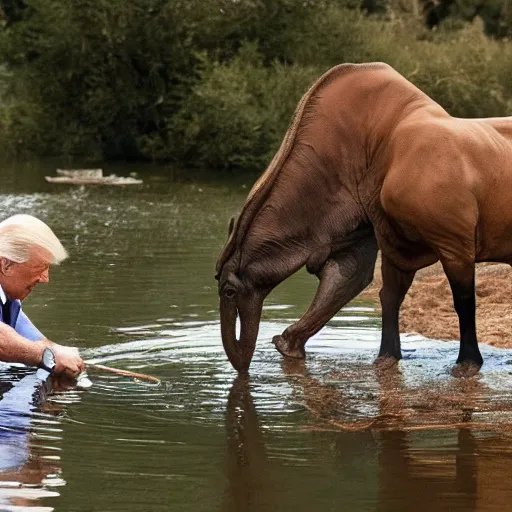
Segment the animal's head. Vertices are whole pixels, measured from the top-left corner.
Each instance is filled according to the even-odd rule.
[[[285,164],[290,165],[290,155],[301,118],[309,98],[312,92],[308,92],[299,103],[295,115],[279,149],[265,171],[253,186],[242,209],[238,225],[232,218],[229,226],[228,240],[218,259],[216,270],[220,300],[220,310],[222,341],[227,355],[234,368],[241,372],[247,371],[254,353],[264,299],[272,289],[304,264],[306,249],[301,247],[300,232],[304,230],[304,223],[294,210],[301,208],[298,201],[293,201],[294,193],[288,193],[278,201],[267,201],[277,178]],[[236,337],[236,318],[240,317],[240,338]],[[282,199],[288,199],[285,205]]]
[[[220,301],[220,309],[221,331],[223,344],[227,357],[235,369],[239,372],[246,372],[250,365],[255,348],[258,334],[263,302],[266,296],[272,288],[267,283],[257,282],[249,271],[242,271],[240,266],[241,252],[235,239],[236,225],[235,219],[232,218],[229,225],[228,234],[228,240],[217,262],[215,277],[218,281],[218,290]],[[238,316],[240,320],[240,336],[237,340],[236,329],[236,321]]]

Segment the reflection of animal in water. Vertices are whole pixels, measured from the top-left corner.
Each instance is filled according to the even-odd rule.
[[[417,271],[440,260],[449,281],[460,326],[460,347],[457,363],[483,364],[478,346],[475,321],[475,262],[490,261],[512,263],[512,118],[476,119],[456,119],[401,75],[385,64],[337,65],[320,78],[300,101],[293,121],[276,156],[250,192],[237,223],[230,223],[229,239],[217,261],[222,339],[227,356],[238,372],[248,370],[257,339],[263,302],[272,289],[303,266],[320,280],[317,293],[305,315],[272,340],[284,357],[305,358],[305,343],[329,321],[333,315],[371,282],[378,248],[382,251],[382,335],[379,356],[400,359],[399,309]],[[240,340],[236,336],[236,318],[240,318]]]
[[[228,398],[226,413],[226,431],[228,454],[227,467],[228,489],[226,495],[227,499],[223,510],[238,512],[261,506],[266,494],[260,491],[270,484],[268,475],[269,465],[264,442],[253,400],[249,388],[249,379],[241,375],[233,383]]]
[[[356,492],[348,499],[346,492],[354,482],[350,481],[350,475],[359,482],[365,472],[363,496],[368,509],[382,512],[437,511],[460,510],[465,512],[476,511],[507,510],[512,494],[506,478],[511,460],[509,440],[496,436],[480,435],[467,428],[458,428],[428,433],[403,430],[407,423],[396,420],[410,405],[404,397],[400,372],[391,371],[379,377],[377,402],[380,414],[390,414],[391,422],[383,422],[378,428],[351,432],[322,428],[313,433],[316,447],[325,447],[325,452],[314,458],[335,469],[335,476],[341,479],[333,486],[338,490],[343,487],[344,492],[336,494],[331,490],[332,482],[324,482],[332,494],[323,497],[334,507],[338,495],[344,505],[362,497]],[[295,510],[297,496],[303,511],[307,504],[300,502],[302,489],[286,488],[291,482],[285,479],[282,469],[273,471],[276,458],[262,427],[266,417],[257,414],[258,401],[251,396],[249,378],[238,377],[233,384],[229,394],[225,417],[227,444],[227,474],[228,484],[222,509],[237,512],[253,510]],[[335,388],[321,383],[309,373],[302,361],[284,361],[283,368],[293,389],[292,402],[303,399],[308,402],[310,408],[318,408],[323,421],[329,417],[329,410],[334,406],[331,416],[341,416],[348,403]],[[308,485],[308,494],[318,492],[320,484],[316,478],[314,486]],[[459,414],[463,417],[466,413],[464,403],[459,403]],[[297,441],[302,447],[305,443],[306,431]],[[306,466],[306,474],[313,474],[311,466]],[[372,506],[372,495],[377,501],[376,507]],[[478,385],[474,389],[475,395],[479,394]]]
[[[507,398],[495,393],[478,379],[458,379],[433,377],[420,382],[413,380],[407,385],[398,366],[384,368],[360,362],[347,364],[342,371],[324,371],[321,379],[309,373],[305,362],[301,360],[283,359],[282,364],[283,372],[288,376],[295,392],[295,399],[301,402],[317,421],[310,429],[316,430],[331,429],[346,431],[380,430],[397,429],[410,432],[432,430],[453,430],[457,428],[474,428],[507,435],[511,432],[509,426],[512,413],[512,403]]]
[[[460,510],[466,512],[481,510],[476,508],[477,488],[477,443],[469,430],[462,429],[448,437],[452,445],[450,449],[443,447],[422,447],[421,443],[415,443],[414,435],[401,431],[382,431],[377,435],[380,445],[379,462],[379,501],[378,512],[441,511]]]
[[[454,431],[437,434],[435,440],[430,442],[418,434],[397,430],[380,430],[377,438],[381,447],[379,455],[379,503],[378,512],[408,512],[412,510],[420,512],[460,510],[466,512],[476,511],[480,512],[509,510],[512,492],[502,475],[507,475],[512,469],[510,439],[507,437],[483,435],[476,430],[460,428]]]
[[[509,420],[500,421],[502,412],[512,412],[507,397],[490,400],[487,387],[475,379],[462,380],[452,379],[443,387],[434,387],[429,383],[414,389],[404,383],[401,373],[396,366],[383,371],[379,368],[369,368],[378,384],[375,400],[377,408],[376,421],[353,420],[362,413],[354,409],[343,393],[342,386],[327,385],[311,375],[303,361],[284,360],[282,366],[294,389],[294,401],[302,399],[320,427],[312,427],[307,430],[340,431],[338,441],[342,445],[337,450],[345,460],[354,435],[368,434],[367,445],[377,442],[379,469],[379,505],[376,510],[393,512],[459,510],[466,512],[475,511],[508,510],[512,492],[502,475],[512,471]],[[356,368],[339,375],[329,371],[323,378],[334,381],[354,382],[362,377],[366,383],[369,379]],[[357,393],[363,411],[368,409],[370,400],[367,394]],[[347,409],[351,418],[351,424],[339,420],[348,414]],[[475,414],[483,415],[485,420],[475,421]]]
[[[327,475],[333,472],[342,481],[334,480],[334,490],[332,479],[318,478],[318,471],[322,472],[325,467],[317,468],[313,465],[319,455],[316,449],[306,442],[304,433],[296,432],[289,436],[291,424],[285,419],[285,425],[281,424],[275,429],[275,410],[268,419],[263,412],[258,415],[259,402],[251,393],[251,381],[244,376],[240,376],[234,381],[229,394],[225,417],[227,456],[227,467],[226,476],[229,482],[226,487],[222,510],[237,512],[265,512],[273,510],[310,510],[323,509],[323,504],[328,505],[327,509],[334,510],[333,503],[337,495],[344,496],[346,489],[350,489],[352,481],[362,475],[341,477],[345,469],[328,471]],[[329,444],[319,456],[328,464],[332,459],[332,449]],[[351,451],[354,461],[366,450],[364,442],[356,446],[359,452]],[[371,433],[358,434],[371,441]],[[354,448],[354,443],[349,443],[348,448]],[[285,412],[284,417],[289,415]]]

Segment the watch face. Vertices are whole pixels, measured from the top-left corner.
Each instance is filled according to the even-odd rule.
[[[46,348],[43,352],[42,361],[43,365],[49,370],[52,371],[55,366],[55,358],[54,354],[52,350],[48,348]]]

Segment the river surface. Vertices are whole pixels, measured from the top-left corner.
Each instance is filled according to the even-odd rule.
[[[1,218],[16,213],[32,213],[49,223],[68,249],[71,258],[51,270],[51,284],[38,286],[23,307],[40,330],[57,342],[78,346],[86,360],[157,376],[162,382],[158,385],[91,370],[88,375],[94,386],[44,395],[33,371],[22,368],[1,368],[0,376],[0,511],[127,511],[254,512],[281,511],[503,511],[511,508],[512,445],[510,440],[512,351],[481,347],[486,363],[478,376],[461,380],[450,375],[459,345],[403,335],[404,359],[397,368],[379,369],[371,365],[379,345],[380,321],[373,304],[354,300],[308,343],[306,362],[284,361],[269,341],[302,314],[315,292],[316,280],[302,271],[275,290],[266,302],[258,344],[249,378],[239,378],[227,361],[221,345],[214,266],[226,237],[228,220],[241,206],[253,181],[178,176],[160,167],[105,167],[105,171],[139,172],[143,186],[119,188],[49,185],[43,175],[53,173],[58,163],[4,165],[2,169]]]

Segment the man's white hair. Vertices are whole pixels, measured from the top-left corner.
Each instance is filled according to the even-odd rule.
[[[67,258],[68,254],[57,237],[53,232],[49,226],[37,218],[26,214],[20,214],[9,217],[0,223],[0,256],[16,263],[22,263],[29,260],[34,249],[40,248],[49,253],[51,263],[58,264]]]

